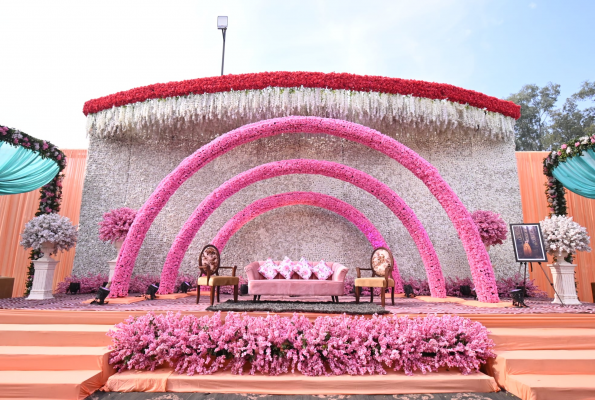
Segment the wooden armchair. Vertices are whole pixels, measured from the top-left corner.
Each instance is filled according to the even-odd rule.
[[[196,305],[200,300],[200,286],[210,286],[210,306],[214,304],[215,290],[217,297],[217,301],[220,302],[220,286],[234,286],[234,302],[237,302],[238,295],[239,279],[236,275],[237,266],[229,267],[220,266],[220,254],[218,249],[214,246],[209,244],[203,248],[199,257],[199,269],[200,273],[197,282],[197,292]],[[219,269],[231,269],[231,276],[219,276]]]
[[[356,299],[356,303],[360,302],[361,287],[369,287],[371,292],[370,301],[373,302],[374,296],[374,288],[378,287],[382,288],[381,293],[381,301],[382,307],[385,307],[385,296],[386,288],[392,288],[391,297],[392,305],[394,305],[395,282],[392,278],[392,271],[394,267],[394,259],[392,253],[387,249],[383,247],[379,247],[373,251],[370,261],[370,268],[356,268],[357,277],[354,282],[354,288]],[[372,271],[372,278],[361,278],[361,271]]]

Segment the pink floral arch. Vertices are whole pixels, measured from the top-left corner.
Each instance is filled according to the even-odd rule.
[[[296,159],[273,162],[258,166],[237,175],[224,183],[205,198],[196,208],[177,235],[167,256],[161,276],[159,293],[164,294],[173,292],[179,268],[189,246],[199,229],[213,212],[228,198],[244,188],[256,182],[280,176],[294,174],[315,174],[335,178],[352,184],[370,193],[386,205],[401,221],[412,237],[419,251],[427,273],[432,295],[436,297],[446,297],[445,284],[440,264],[434,248],[427,233],[413,211],[407,205],[391,188],[362,171],[340,164],[328,161],[304,159]]]
[[[219,137],[199,149],[180,163],[176,169],[163,179],[139,211],[123,245],[117,264],[113,280],[113,295],[120,296],[126,295],[128,284],[138,253],[151,224],[173,194],[187,179],[204,166],[221,155],[238,146],[258,139],[286,133],[299,133],[328,134],[357,142],[379,151],[392,158],[408,169],[425,184],[447,213],[461,240],[467,255],[478,299],[484,302],[499,302],[494,272],[487,252],[468,211],[450,187],[442,178],[436,168],[416,153],[399,142],[370,128],[347,121],[316,117],[289,116],[282,118],[271,119],[243,126]]]
[[[294,205],[308,205],[327,209],[343,217],[355,225],[366,237],[374,249],[381,247],[389,248],[381,234],[365,215],[351,205],[332,196],[314,192],[303,192],[297,191],[273,195],[256,201],[252,203],[232,217],[219,231],[215,237],[210,243],[214,245],[222,252],[230,238],[248,222],[267,212],[277,208]],[[401,293],[403,290],[403,283],[395,262],[393,273],[393,278],[396,284],[395,288]]]
[[[278,194],[255,201],[233,216],[219,231],[211,242],[215,246],[222,252],[230,238],[247,223],[261,215],[277,208],[294,205],[308,205],[327,209],[343,217],[355,225],[366,237],[374,249],[381,247],[389,247],[381,234],[368,218],[361,212],[351,205],[332,196],[314,192],[307,192],[297,191]]]

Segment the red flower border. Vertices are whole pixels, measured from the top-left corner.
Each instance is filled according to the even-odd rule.
[[[82,109],[85,115],[96,113],[103,110],[152,99],[199,94],[246,90],[253,90],[264,89],[268,87],[280,87],[293,88],[297,87],[339,89],[359,91],[409,95],[417,97],[451,101],[472,106],[505,115],[516,119],[520,118],[520,106],[508,101],[503,100],[474,91],[446,84],[377,76],[365,76],[343,73],[299,72],[264,72],[236,75],[228,75],[149,85],[87,101]]]

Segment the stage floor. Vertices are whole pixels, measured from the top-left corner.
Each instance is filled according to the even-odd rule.
[[[519,398],[506,391],[492,393],[447,393],[425,394],[389,395],[275,395],[253,394],[229,394],[207,393],[174,393],[166,392],[148,393],[144,392],[128,393],[106,392],[97,392],[88,397],[84,400],[261,400],[259,399],[275,400],[279,399],[286,400],[317,400],[321,399],[334,400],[518,400]]]
[[[386,309],[395,314],[424,315],[429,313],[466,315],[473,314],[495,314],[499,315],[524,314],[595,314],[595,303],[584,303],[572,306],[563,306],[552,304],[550,299],[526,299],[527,308],[518,308],[512,307],[508,299],[497,305],[492,305],[452,298],[447,301],[427,297],[419,298],[412,298],[396,297],[394,307],[390,303],[390,299],[387,299]],[[101,306],[86,304],[82,303],[94,298],[94,294],[71,295],[57,294],[53,300],[28,300],[21,298],[0,299],[0,309],[11,310],[56,310],[89,311],[174,311],[204,312],[209,305],[209,296],[202,295],[200,304],[195,304],[195,295],[174,299],[143,300],[139,297],[131,300],[142,300],[126,304],[109,304]],[[282,296],[262,296],[262,300],[271,300],[325,302],[330,300],[329,296],[296,297]],[[352,295],[340,296],[340,302],[351,302],[355,300]],[[221,303],[229,300],[233,296],[221,294]],[[240,301],[252,300],[252,296],[239,296]],[[375,295],[374,302],[380,304],[380,298]],[[369,301],[369,296],[365,296],[363,301]]]

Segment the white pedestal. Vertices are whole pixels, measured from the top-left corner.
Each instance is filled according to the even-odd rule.
[[[35,270],[32,287],[27,300],[40,300],[53,299],[53,280],[55,268],[59,261],[52,259],[49,255],[52,248],[51,243],[50,246],[42,246],[43,257],[37,260],[33,261]]]
[[[564,305],[581,305],[576,292],[574,270],[577,265],[566,263],[559,264],[556,263],[547,265],[550,269],[553,277],[554,288],[559,295],[554,294],[554,301],[551,303],[559,304],[564,303]]]
[[[115,242],[114,243],[114,247],[116,248],[117,252],[116,258],[114,260],[108,261],[109,269],[108,283],[109,282],[111,282],[114,274],[117,262],[117,259],[121,250],[123,240],[119,240]]]

